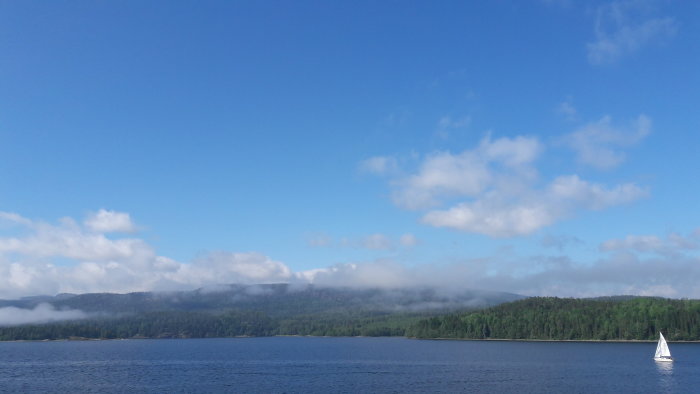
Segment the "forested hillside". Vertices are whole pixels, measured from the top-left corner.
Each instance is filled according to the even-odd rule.
[[[571,340],[655,340],[661,330],[669,340],[700,340],[700,301],[637,297],[608,297],[595,299],[529,298],[481,309],[476,306],[468,307],[468,298],[456,299],[445,298],[431,291],[411,291],[397,292],[314,289],[290,292],[279,286],[261,288],[238,288],[222,293],[180,293],[168,296],[149,293],[135,293],[123,295],[104,294],[57,297],[58,307],[65,307],[64,301],[91,312],[86,319],[51,322],[42,324],[0,325],[0,340],[30,340],[87,338],[102,339],[125,338],[188,338],[287,335],[340,336],[406,336],[420,338]]]
[[[565,340],[652,340],[658,338],[658,332],[662,331],[668,340],[700,340],[700,300],[678,300],[642,297],[630,299],[620,298],[580,299],[541,297],[535,297],[503,304],[475,312],[451,314],[422,320],[407,330],[407,336],[422,338],[508,339]]]
[[[92,315],[136,314],[151,312],[176,311],[207,311],[216,313],[234,310],[263,312],[273,317],[285,317],[318,313],[344,313],[348,311],[394,312],[410,312],[430,310],[438,313],[493,305],[522,298],[518,295],[509,293],[467,290],[448,293],[426,288],[402,289],[361,289],[316,287],[312,285],[297,287],[286,284],[261,284],[257,285],[230,285],[207,289],[171,292],[139,292],[123,294],[106,293],[72,294],[62,294],[53,297],[49,296],[28,297],[18,300],[0,300],[0,307],[12,307],[31,309],[42,303],[49,304],[57,310],[79,310]]]
[[[4,327],[0,327],[0,340],[37,340],[82,339],[151,338],[195,338],[284,335],[341,336],[404,336],[406,328],[429,315],[428,313],[409,313],[338,315],[332,314],[304,315],[291,318],[274,318],[262,312],[232,311],[217,314],[208,312],[165,311],[167,312],[150,312],[117,318],[101,318]]]
[[[54,297],[34,297],[17,300],[0,300],[0,308],[19,308],[27,314],[42,304],[48,304],[57,311],[80,311],[86,318],[78,320],[50,321],[19,325],[0,319],[0,340],[30,340],[84,338],[104,339],[119,338],[181,338],[287,335],[345,336],[404,336],[407,328],[424,318],[461,310],[469,310],[521,298],[513,294],[493,292],[467,291],[456,294],[444,294],[431,289],[401,289],[397,290],[318,288],[311,286],[293,289],[284,284],[264,285],[232,285],[215,289],[165,293],[152,293],[148,292],[121,294],[98,293],[77,295],[65,294]]]

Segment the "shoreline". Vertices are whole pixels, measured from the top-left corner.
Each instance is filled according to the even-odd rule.
[[[516,342],[571,342],[594,343],[655,343],[659,340],[641,340],[633,339],[629,340],[619,339],[609,340],[587,339],[577,339],[573,340],[567,339],[521,339],[499,338],[485,338],[481,339],[467,338],[425,338],[407,337],[408,339],[425,340],[446,340],[469,341]],[[700,339],[695,341],[667,341],[670,343],[700,343]]]
[[[524,339],[490,338],[479,339],[469,338],[423,338],[400,336],[379,336],[375,337],[367,336],[319,336],[309,335],[281,334],[280,335],[264,336],[244,336],[222,337],[212,337],[200,338],[196,337],[188,338],[153,338],[143,337],[121,338],[92,338],[78,337],[55,339],[36,339],[0,340],[0,343],[25,342],[58,342],[101,341],[140,340],[207,339],[231,339],[254,338],[293,337],[320,338],[402,338],[411,340],[434,341],[472,341],[495,342],[561,342],[565,343],[569,342],[592,343],[656,343],[658,340],[622,340],[618,339],[612,340],[584,339],[568,340],[570,339]],[[700,340],[680,340],[678,341],[667,341],[670,343],[700,343]]]

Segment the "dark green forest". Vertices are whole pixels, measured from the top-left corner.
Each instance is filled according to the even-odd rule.
[[[262,312],[232,311],[221,313],[182,311],[166,311],[164,312],[150,312],[117,318],[105,318],[69,321],[41,324],[0,327],[0,340],[110,339],[125,338],[195,338],[284,335],[337,336],[403,336],[407,327],[426,317],[426,314],[388,314],[380,313],[304,315],[291,318],[274,318]]]
[[[680,300],[642,297],[627,299],[623,298],[585,299],[535,297],[508,303],[469,313],[454,313],[422,320],[407,329],[406,336],[421,338],[505,339],[540,340],[657,340],[659,330],[670,340],[700,340],[700,300]]]
[[[669,340],[700,340],[700,301],[639,297],[615,297],[596,299],[585,299],[534,297],[476,310],[447,313],[435,310],[409,311],[391,311],[342,306],[343,302],[333,302],[333,308],[305,304],[295,306],[297,311],[238,309],[140,311],[80,320],[28,325],[0,327],[0,340],[112,339],[121,338],[192,338],[289,335],[333,336],[403,336],[419,338],[554,340],[655,340],[661,330]]]

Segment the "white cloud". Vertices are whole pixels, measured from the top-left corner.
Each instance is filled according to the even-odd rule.
[[[394,203],[408,209],[422,209],[440,204],[441,199],[453,197],[469,197],[478,195],[504,179],[495,172],[494,166],[504,166],[508,168],[508,173],[518,178],[532,176],[531,164],[542,151],[542,146],[537,139],[529,137],[503,138],[492,140],[488,136],[482,140],[477,148],[456,154],[441,152],[428,156],[421,164],[416,174],[394,180],[395,189],[393,195]],[[515,185],[519,183],[515,178],[508,178],[506,184]]]
[[[197,259],[192,264],[181,264],[178,271],[168,276],[179,283],[186,283],[198,286],[205,284],[228,283],[243,283],[252,284],[286,282],[292,278],[292,272],[284,263],[273,260],[267,256],[256,252],[238,253],[218,251],[209,253]]]
[[[22,225],[27,226],[31,225],[31,220],[24,218],[21,216],[15,213],[8,212],[4,212],[0,211],[0,220],[10,222],[14,224],[18,224]]]
[[[445,227],[468,232],[480,233],[495,237],[506,237],[530,234],[555,222],[571,216],[580,209],[598,210],[633,201],[643,197],[647,194],[645,190],[631,183],[619,185],[613,188],[609,188],[581,180],[577,175],[557,177],[543,190],[530,190],[528,195],[522,194],[518,196],[509,195],[503,198],[504,193],[495,192],[471,202],[463,202],[445,210],[431,210],[423,216],[423,222],[436,227]]]
[[[585,296],[620,294],[635,294],[680,297],[699,297],[700,263],[697,253],[700,248],[700,229],[685,235],[673,233],[663,237],[653,235],[631,236],[602,243],[600,249],[610,254],[601,260],[590,262],[577,262],[562,256],[521,257],[511,252],[441,264],[429,264],[410,267],[392,260],[345,264],[294,273],[286,264],[259,253],[211,252],[190,263],[183,263],[155,254],[150,246],[139,240],[147,251],[118,255],[108,260],[95,260],[72,258],[55,262],[53,258],[66,259],[72,252],[49,256],[25,253],[24,249],[0,252],[0,298],[67,292],[78,293],[189,289],[229,283],[245,283],[250,284],[284,282],[294,284],[313,283],[322,286],[338,286],[396,288],[411,286],[438,287],[442,289],[477,289],[513,292],[528,295]],[[15,324],[23,313],[32,316],[29,322],[82,317],[81,311],[53,311],[40,309],[34,311],[0,310],[0,323]],[[393,246],[411,247],[419,242],[412,234],[405,234],[396,240],[380,234],[358,239],[365,240],[381,248],[388,239]],[[18,215],[14,217],[28,226],[28,233],[14,238],[20,245],[27,239],[42,239],[35,234],[48,224],[28,221]],[[594,207],[621,201],[614,189],[602,189],[593,193]],[[595,185],[579,180],[569,181],[575,185],[571,190],[595,189]],[[65,219],[53,226],[59,233],[63,227],[78,226],[74,221]],[[509,232],[503,227],[491,225],[492,231]],[[4,313],[14,316],[12,322],[2,317]],[[571,197],[568,192],[562,194],[565,202]],[[87,237],[82,242],[93,242],[94,238]],[[515,222],[528,222],[524,220],[506,219]],[[79,248],[95,249],[83,245]]]
[[[592,166],[599,169],[610,169],[616,167],[625,160],[625,155],[620,149],[631,146],[643,140],[651,131],[651,121],[646,115],[640,115],[633,123],[631,127],[622,128],[612,125],[611,118],[606,116],[596,122],[590,123],[563,137],[564,144],[568,146],[576,152],[578,161],[583,164]]]
[[[33,309],[27,309],[12,307],[6,307],[0,308],[0,326],[8,326],[28,324],[43,323],[64,320],[73,320],[86,318],[87,314],[79,310],[57,310],[49,304],[41,303]]]
[[[445,227],[468,232],[484,234],[495,237],[505,237],[529,234],[541,228],[552,224],[558,215],[550,208],[542,204],[525,202],[517,205],[512,205],[486,200],[479,200],[469,203],[462,203],[445,210],[433,210],[423,216],[423,222],[436,227]]]
[[[674,36],[678,29],[678,25],[672,17],[661,17],[654,15],[653,2],[642,0],[617,0],[601,6],[597,9],[595,27],[595,41],[587,43],[588,59],[590,63],[596,65],[613,63],[622,57],[631,54],[652,43],[662,42]]]
[[[633,183],[618,184],[611,187],[586,181],[575,175],[565,175],[556,177],[543,186],[534,163],[545,149],[537,138],[520,136],[512,138],[491,139],[488,135],[476,147],[457,154],[441,152],[430,155],[420,162],[415,173],[393,178],[390,183],[393,188],[392,197],[396,205],[407,209],[424,211],[422,222],[429,225],[498,237],[526,235],[574,215],[581,210],[597,210],[634,201],[647,195],[647,191]],[[648,133],[648,118],[641,116],[638,121],[639,127],[633,134],[610,128],[585,128],[564,139],[577,142],[577,147],[585,145],[589,150],[602,149],[615,144],[628,144],[641,139]]]
[[[65,218],[54,224],[29,220],[16,214],[1,213],[0,220],[8,220],[20,226],[14,235],[0,237],[0,298],[43,294],[99,292],[120,292],[143,291],[156,289],[167,290],[196,287],[222,283],[250,283],[288,281],[293,275],[287,266],[258,253],[241,253],[213,252],[190,263],[183,263],[156,254],[154,249],[143,240],[134,238],[108,238],[87,220],[82,226],[73,219]],[[105,226],[103,230],[112,231],[115,226]]]
[[[153,254],[152,248],[139,239],[127,239],[111,240],[103,234],[92,231],[87,231],[70,218],[62,218],[58,226],[42,222],[35,222],[28,219],[19,217],[15,222],[23,225],[26,229],[30,230],[30,234],[21,238],[14,237],[0,238],[0,253],[16,253],[40,258],[42,257],[57,256],[82,260],[97,260],[101,261],[125,258],[140,254],[149,255]]]
[[[393,199],[398,205],[410,209],[419,209],[437,204],[436,198],[446,195],[468,196],[477,194],[484,190],[491,181],[492,177],[489,170],[480,157],[472,152],[466,151],[461,154],[455,155],[445,152],[432,155],[425,160],[417,174],[396,181],[398,187],[393,194]]]
[[[489,135],[486,138],[482,139],[477,151],[489,162],[499,163],[516,168],[529,165],[536,160],[543,150],[543,146],[538,139],[531,137],[518,136],[514,138],[500,138],[492,141]]]
[[[118,232],[133,232],[137,229],[132,221],[129,214],[125,213],[101,209],[97,212],[89,215],[84,222],[85,226],[92,231],[103,233]]]
[[[381,260],[372,263],[356,264],[339,264],[328,268],[312,270],[300,274],[301,277],[318,286],[339,287],[368,288],[381,288],[388,289],[419,285],[415,277],[402,265],[392,261],[386,260]]]

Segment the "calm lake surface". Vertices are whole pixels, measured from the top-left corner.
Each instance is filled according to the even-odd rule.
[[[583,393],[690,393],[700,391],[700,344],[669,344],[677,362],[659,365],[651,359],[656,345],[651,343],[591,343],[410,340],[402,338],[343,338],[274,337],[268,338],[38,342],[0,342],[0,392],[78,392],[111,393],[155,392],[164,393],[190,392],[293,393],[372,393],[439,392],[543,393],[548,392]]]

